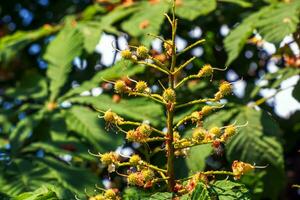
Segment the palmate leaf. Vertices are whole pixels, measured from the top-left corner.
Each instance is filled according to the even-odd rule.
[[[205,200],[211,200],[209,193],[209,192],[206,185],[202,182],[199,182],[196,187],[193,193],[192,192],[191,200],[200,200],[198,199]]]
[[[176,15],[184,19],[190,20],[191,21],[202,15],[206,15],[214,10],[215,10],[217,5],[216,0],[181,0],[176,6]]]
[[[17,83],[16,87],[6,89],[4,95],[13,98],[20,100],[35,99],[40,100],[46,97],[47,95],[47,82],[45,78],[39,74],[35,72],[29,71],[27,71],[20,81],[20,82]]]
[[[144,98],[123,99],[117,103],[112,102],[112,98],[107,95],[103,94],[97,97],[88,96],[76,97],[70,98],[68,101],[72,103],[76,103],[90,105],[97,109],[105,111],[109,109],[123,117],[128,118],[139,121],[147,120],[152,124],[156,126],[163,123],[162,115],[163,117],[163,111],[162,107],[158,104]]]
[[[293,1],[290,3],[280,3],[273,5],[271,5],[272,8],[267,12],[262,13],[262,14],[256,24],[256,28],[257,27],[260,34],[262,34],[264,39],[271,42],[278,44],[284,37],[296,31],[297,27],[298,22],[299,24],[300,6],[300,2],[298,1]]]
[[[251,199],[247,188],[242,184],[228,180],[222,180],[209,184],[209,186],[208,186],[201,182],[199,182],[194,191],[191,198],[193,200],[211,200],[215,199],[224,200],[237,200],[235,199],[244,200],[249,200]]]
[[[92,144],[95,149],[100,152],[105,152],[110,150],[114,150],[116,147],[120,145],[122,141],[122,137],[120,135],[112,134],[108,133],[104,128],[105,125],[102,123],[101,125],[101,120],[97,117],[98,113],[93,111],[88,108],[77,106],[72,106],[70,109],[63,112],[66,121],[67,127],[69,131],[74,131],[85,140]]]
[[[3,37],[0,40],[0,63],[4,63],[9,61],[12,58],[20,51],[29,44],[41,38],[51,34],[57,31],[58,27],[45,26],[33,31],[18,31],[14,34]]]
[[[229,35],[224,39],[224,46],[226,51],[228,55],[228,58],[226,64],[227,65],[231,64],[238,56],[240,52],[241,52],[249,37],[253,34],[253,30],[255,29],[255,24],[259,17],[263,12],[268,12],[270,8],[268,7],[264,7],[266,8],[263,8],[259,11],[251,15],[244,19],[244,21],[235,28],[234,29],[230,31]]]
[[[101,185],[100,181],[95,174],[91,173],[88,169],[84,168],[80,168],[71,166],[59,161],[52,158],[44,158],[40,160],[40,162],[45,167],[50,169],[50,173],[49,175],[53,177],[55,179],[63,186],[63,188],[70,190],[73,194],[73,195],[77,194],[77,195],[82,197],[85,196],[85,190],[89,191],[90,190],[94,188],[95,184]]]
[[[138,4],[138,10],[127,20],[123,23],[122,22],[122,27],[125,31],[131,35],[140,39],[141,43],[147,46],[149,45],[153,38],[152,38],[146,35],[150,33],[157,35],[164,20],[165,19],[164,14],[168,12],[170,6],[170,2],[163,0],[162,1],[156,2],[149,2],[143,1]]]
[[[300,73],[300,69],[286,67],[281,69],[273,73],[267,73],[262,79],[268,81],[268,84],[261,86],[256,86],[251,93],[251,96],[252,98],[256,96],[259,92],[261,88],[271,88],[278,89],[281,83],[287,79]]]
[[[21,193],[26,192],[34,191],[42,185],[49,188],[56,193],[59,199],[74,199],[75,194],[82,199],[85,195],[85,190],[91,190],[95,184],[99,184],[97,177],[88,170],[90,169],[76,167],[68,165],[64,162],[55,159],[50,157],[36,158],[30,157],[27,159],[13,159],[9,165],[3,166],[0,165],[2,168],[3,173],[0,174],[0,183],[1,185],[0,192],[2,192],[12,196],[16,196]]]
[[[51,101],[55,100],[59,93],[61,87],[66,83],[68,73],[71,71],[72,63],[71,63],[76,56],[79,56],[82,50],[83,42],[82,34],[78,30],[78,29],[69,24],[63,28],[55,38],[48,46],[45,54],[44,55],[45,60],[48,61],[49,64],[47,72],[47,75],[50,80],[50,90],[51,94],[50,99]]]
[[[55,192],[50,189],[50,188],[43,186],[40,188],[39,188],[32,192],[26,192],[21,194],[16,197],[12,198],[12,200],[59,200]]]
[[[117,22],[123,19],[127,16],[134,12],[137,9],[134,7],[129,7],[119,6],[107,14],[102,16],[99,20],[94,20],[90,19],[89,21],[83,21],[79,23],[79,29],[83,35],[84,37],[84,46],[85,50],[89,53],[92,53],[95,49],[96,45],[99,43],[100,37],[103,32],[104,31],[109,32],[113,32],[114,34],[118,34],[118,31],[112,25]],[[100,7],[98,6],[100,5],[96,4],[91,7]]]
[[[236,4],[240,6],[245,8],[252,7],[252,3],[251,3],[246,0],[220,0],[220,2],[226,2]]]
[[[36,162],[25,159],[14,159],[7,165],[3,163],[0,164],[1,171],[0,178],[0,191],[9,195],[15,196],[21,193],[34,190],[39,187],[44,183],[45,184],[51,180],[51,177],[49,177],[49,170],[43,167]]]
[[[34,128],[38,126],[44,115],[45,114],[43,110],[40,110],[40,111],[29,116],[18,122],[18,123],[11,133],[10,133],[9,137],[11,148],[11,150],[13,154],[17,153],[20,148],[21,148],[23,144],[25,144],[27,139],[31,136],[32,133]]]
[[[240,124],[248,123],[247,127],[240,128],[239,132],[226,144],[226,155],[230,163],[236,160],[240,160],[244,162],[253,163],[264,166],[264,165],[268,165],[266,172],[266,176],[263,177],[264,184],[264,194],[274,199],[279,192],[282,185],[282,181],[284,172],[283,150],[281,144],[277,141],[276,137],[280,135],[280,131],[278,126],[271,118],[268,114],[262,111],[257,111],[251,108],[246,107],[242,107],[239,113],[232,121],[232,123],[237,122]]]
[[[168,200],[172,199],[172,193],[164,192],[152,192],[148,191],[133,187],[129,187],[125,189],[123,194],[122,199],[127,200]]]
[[[151,193],[149,194],[148,192],[144,191],[141,189],[134,187],[128,187],[124,190],[123,194],[122,199],[127,200],[141,200],[141,199],[149,197],[151,194]]]
[[[239,25],[231,31],[224,41],[225,48],[228,54],[227,65],[231,64],[237,57],[243,48],[247,41],[248,37],[252,34],[254,29],[257,29],[264,39],[270,42],[277,43],[277,44],[286,36],[295,32],[299,22],[300,6],[300,1],[293,1],[289,3],[276,3],[262,8],[248,17]]]

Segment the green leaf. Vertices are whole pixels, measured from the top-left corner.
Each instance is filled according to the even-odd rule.
[[[214,113],[210,114],[206,119],[205,117],[204,123],[204,127],[208,129],[209,129],[215,126],[221,127],[222,126],[232,119],[239,111],[239,109],[234,108],[226,110],[224,109],[223,109]]]
[[[96,20],[84,21],[80,23],[79,24],[79,29],[82,33],[84,37],[84,46],[85,50],[89,53],[92,53],[95,49],[96,45],[99,43],[101,35],[102,34],[104,30],[108,32],[112,32],[116,34],[118,34],[118,33],[112,25],[120,20],[124,19],[127,16],[132,13],[136,10],[134,7],[126,8],[128,7],[118,6],[117,8],[110,12],[105,15],[101,16],[100,20]],[[93,15],[93,12],[98,12],[99,8],[96,8],[100,5],[96,4],[89,9],[93,9],[89,15]]]
[[[236,4],[240,6],[245,8],[252,7],[252,3],[249,2],[245,0],[220,0],[220,2],[224,2]]]
[[[280,136],[280,131],[278,125],[271,118],[268,114],[262,111],[257,111],[251,108],[246,107],[242,107],[238,115],[233,119],[232,118],[232,123],[237,122],[241,124],[248,122],[248,125],[239,129],[239,131],[226,145],[226,155],[229,162],[233,162],[235,160],[240,160],[244,162],[253,163],[263,166],[267,165],[266,175],[263,179],[265,187],[264,190],[264,194],[268,197],[275,199],[279,192],[283,183],[282,180],[284,175],[284,171],[283,150],[281,144],[277,141],[276,137]]]
[[[198,17],[200,16],[209,14],[211,12],[216,9],[216,4],[217,6],[216,0],[181,0],[179,4],[176,7],[176,15],[184,19],[190,20],[190,21],[194,20]]]
[[[0,173],[0,184],[1,186],[0,191],[10,195],[15,196],[21,193],[34,190],[39,187],[43,184],[44,185],[48,182],[50,182],[52,177],[49,177],[49,172],[48,168],[44,168],[38,163],[34,161],[25,159],[16,159],[11,160],[10,165],[6,165],[0,162],[1,175]]]
[[[141,189],[133,187],[127,187],[124,191],[122,196],[124,200],[141,200],[149,197],[150,195],[150,194],[146,192]]]
[[[221,181],[217,181],[214,183],[212,185],[211,193],[213,193],[217,196],[219,200],[237,200],[235,199],[244,200],[251,200],[250,195],[247,188],[243,185],[239,183],[228,180],[219,180]]]
[[[204,144],[206,145],[202,145],[196,146],[191,148],[188,155],[185,160],[190,176],[191,175],[197,172],[204,170],[206,165],[206,159],[211,153],[212,152],[212,148],[210,144]]]
[[[276,89],[279,88],[280,84],[287,79],[300,73],[300,69],[286,67],[281,69],[273,73],[267,73],[263,78],[263,80],[268,81],[268,84],[261,86],[256,86],[251,93],[251,97],[253,98],[254,97],[259,93],[260,89],[265,88],[272,88]]]
[[[230,31],[228,35],[224,40],[224,46],[228,56],[226,63],[226,65],[230,65],[239,55],[242,50],[248,39],[252,34],[255,27],[255,23],[260,13],[254,13],[248,17],[240,24],[237,27]]]
[[[5,90],[5,96],[21,100],[34,99],[42,99],[46,97],[47,95],[47,83],[44,77],[39,74],[35,72],[29,71],[27,71],[20,81],[20,82],[17,83],[16,87]]]
[[[228,58],[226,64],[229,65],[236,59],[246,43],[248,38],[253,32],[253,30],[257,29],[264,39],[270,42],[277,43],[277,44],[286,36],[295,32],[299,22],[299,18],[300,10],[299,12],[300,5],[300,1],[294,1],[290,3],[280,3],[272,4],[268,6],[262,8],[258,11],[245,18],[243,22],[231,31],[224,41],[224,45],[226,50],[228,54]]]
[[[77,195],[85,196],[85,190],[89,190],[93,188],[94,188],[95,184],[100,184],[99,181],[100,181],[95,174],[91,173],[88,169],[80,168],[68,165],[52,158],[44,158],[39,161],[44,165],[44,166],[50,169],[50,175],[58,181],[64,188],[68,189],[73,192],[74,195],[79,194]]]
[[[192,194],[191,199],[192,200],[211,200],[209,193],[209,192],[206,185],[202,182],[198,182],[198,183]]]
[[[158,192],[150,196],[150,198],[143,198],[143,200],[167,200],[172,199],[172,193],[164,192]]]
[[[14,34],[5,36],[0,39],[0,63],[6,63],[11,59],[19,52],[29,44],[41,38],[51,34],[57,31],[57,29],[59,28],[55,27],[46,26],[39,29],[32,31],[18,31]]]
[[[50,99],[51,101],[55,100],[59,93],[61,88],[67,80],[68,73],[71,71],[72,66],[72,62],[75,57],[80,55],[82,50],[83,42],[82,34],[77,29],[70,25],[66,25],[48,46],[45,54],[44,55],[45,60],[47,60],[49,64],[47,72],[47,75],[50,80],[50,90],[51,94]]]
[[[18,122],[18,123],[9,136],[10,143],[11,147],[12,153],[17,153],[17,152],[26,142],[32,133],[34,128],[38,126],[44,115],[44,111],[40,110],[42,111],[40,111],[29,116]]]
[[[78,87],[74,88],[70,90],[63,96],[58,100],[61,101],[68,99],[67,98],[77,94],[79,94],[83,92],[99,86],[99,84],[105,81],[106,80],[111,80],[116,79],[122,77],[131,76],[135,74],[142,73],[146,67],[138,65],[133,65],[132,63],[122,60],[118,62],[113,66],[108,68],[109,69],[102,70],[95,75],[92,79],[84,82]]]
[[[123,117],[129,118],[134,120],[141,121],[148,120],[152,124],[156,126],[162,124],[163,109],[160,105],[144,98],[123,99],[122,98],[120,102],[116,103],[112,101],[112,98],[107,95],[102,94],[96,97],[88,96],[74,97],[67,100],[71,103],[77,103],[82,104],[91,105],[95,108],[105,111],[109,109]]]
[[[42,186],[42,187],[32,192],[29,192],[23,193],[14,198],[11,199],[13,200],[58,200],[58,198],[55,192],[48,188],[44,186]]]
[[[123,23],[122,24],[122,28],[132,36],[134,37],[138,37],[143,44],[147,46],[148,46],[153,38],[152,38],[146,35],[150,33],[155,35],[159,34],[159,32],[162,24],[165,18],[163,13],[167,13],[170,5],[168,2],[164,1],[159,1],[161,2],[153,2],[155,3],[147,2],[140,2],[138,5],[138,10],[127,20]]]
[[[104,130],[104,125],[99,122],[103,121],[98,118],[98,113],[95,112],[87,108],[78,106],[73,106],[68,110],[64,111],[63,113],[65,117],[66,123],[69,131],[73,131],[75,132],[89,142],[95,148],[100,152],[105,152],[111,150],[113,150],[122,143],[122,138],[118,135],[112,134]]]
[[[297,24],[299,23],[300,5],[300,1],[293,1],[290,3],[280,3],[273,5],[271,5],[272,10],[271,8],[268,12],[263,12],[259,19],[255,24],[258,29],[259,33],[262,34],[264,39],[271,42],[276,43],[278,44],[284,37],[295,32],[297,28]]]
[[[83,22],[79,24],[79,28],[84,38],[84,47],[87,52],[90,53],[94,52],[95,49],[100,40],[100,37],[103,31],[103,26],[100,22],[94,21],[90,21],[86,22]]]

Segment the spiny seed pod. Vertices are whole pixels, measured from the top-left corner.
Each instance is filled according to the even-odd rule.
[[[127,131],[126,135],[126,139],[129,141],[135,141],[136,136],[135,131],[136,130],[130,130],[128,131]]]
[[[219,87],[219,92],[223,95],[227,95],[231,94],[232,90],[232,86],[229,82],[225,81],[221,83]]]
[[[202,77],[205,77],[212,76],[213,72],[213,69],[211,65],[207,64],[206,65],[205,64],[199,72],[198,75]]]
[[[141,93],[145,93],[147,91],[148,87],[147,83],[144,81],[139,81],[136,83],[135,90],[135,91]]]
[[[236,127],[233,125],[229,125],[231,126],[227,126],[224,131],[224,135],[225,134],[229,137],[235,134],[236,132]]]
[[[168,40],[166,41],[165,41],[163,45],[165,50],[168,57],[171,57],[173,54],[173,45],[172,40]]]
[[[165,50],[168,51],[171,47],[172,49],[172,40],[166,40],[163,45]]]
[[[193,122],[197,122],[201,121],[202,117],[203,116],[201,112],[196,111],[192,113],[191,116],[191,121]]]
[[[201,141],[204,140],[205,134],[206,134],[206,130],[200,127],[195,129],[194,130],[192,136],[193,139],[197,141]]]
[[[127,180],[128,184],[131,185],[143,186],[144,184],[144,177],[139,173],[141,172],[135,172],[137,173],[132,173],[128,175]]]
[[[132,155],[129,160],[130,165],[134,166],[138,165],[141,160],[141,157],[138,155]]]
[[[105,112],[103,117],[106,122],[106,123],[111,124],[118,124],[123,121],[123,119],[115,113],[110,110],[109,110]]]
[[[113,123],[115,120],[115,115],[117,115],[113,112],[109,110],[104,113],[104,117],[103,117],[106,122]]]
[[[139,46],[137,49],[137,53],[136,51],[138,58],[143,59],[144,59],[148,58],[149,54],[149,50],[144,46]]]
[[[153,171],[149,169],[145,169],[141,171],[141,173],[144,178],[144,179],[146,182],[152,180],[153,179],[155,175]]]
[[[213,107],[209,106],[204,106],[201,110],[202,115],[208,115],[213,109]]]
[[[209,133],[214,135],[217,136],[221,135],[221,129],[218,127],[214,127],[210,129],[209,132]]]
[[[124,93],[128,91],[128,87],[127,87],[125,82],[121,80],[117,80],[119,81],[116,81],[114,85],[114,89],[116,93],[120,93],[120,94]]]
[[[151,127],[147,124],[144,124],[140,125],[137,129],[137,131],[143,135],[145,137],[149,137],[152,131]]]
[[[233,170],[234,178],[235,180],[240,179],[240,177],[244,174],[249,172],[255,169],[256,168],[252,165],[248,163],[240,162],[242,161],[235,160],[232,164],[232,172]]]
[[[104,196],[108,199],[114,200],[118,197],[117,196],[116,192],[112,189],[108,189],[107,191],[106,189]]]
[[[93,197],[90,197],[89,200],[105,200],[106,198],[101,194],[99,194]]]
[[[128,49],[124,50],[122,50],[121,53],[121,57],[125,59],[131,59],[132,57],[132,52]]]
[[[179,133],[180,132],[175,131],[173,134],[173,138],[174,142],[175,142],[179,141],[181,137]]]
[[[164,89],[163,96],[164,100],[167,102],[169,102],[174,103],[176,100],[176,94],[174,90],[170,88],[169,88],[165,90]]]
[[[118,155],[114,152],[108,152],[110,153],[106,153],[102,154],[100,160],[102,164],[107,165],[118,163]]]

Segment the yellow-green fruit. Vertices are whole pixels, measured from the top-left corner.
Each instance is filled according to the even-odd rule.
[[[169,88],[165,90],[164,89],[163,96],[164,100],[168,102],[172,102],[172,103],[176,101],[176,94],[174,90],[170,88]]]
[[[198,128],[197,128],[193,131],[192,138],[195,140],[200,141],[204,140],[205,134],[206,134],[206,130],[200,127]]]
[[[141,160],[140,156],[138,155],[132,155],[129,160],[130,165],[136,166],[137,165],[138,165]]]
[[[102,164],[107,165],[113,164],[117,162],[118,162],[118,155],[114,152],[108,152],[110,153],[106,153],[102,154],[100,160]]]
[[[136,51],[138,58],[143,59],[144,59],[148,58],[149,54],[148,55],[149,51],[145,46],[139,46],[137,49],[137,53]]]
[[[231,125],[227,127],[226,127],[224,131],[224,134],[228,135],[226,136],[231,136],[235,134],[236,132],[236,127],[232,125]]]
[[[213,72],[213,69],[211,65],[207,64],[206,65],[205,64],[199,72],[199,75],[203,77],[212,76]]]
[[[135,141],[136,137],[135,130],[131,130],[127,131],[126,135],[126,139],[129,141]]]
[[[144,93],[147,89],[148,87],[146,82],[144,81],[139,81],[136,83],[135,90],[140,93]]]
[[[144,169],[146,170],[142,170],[142,173],[141,171],[143,178],[144,176],[144,178],[146,182],[152,180],[153,179],[155,175],[153,171],[149,169]]]
[[[172,40],[166,40],[163,45],[165,50],[167,50],[167,51],[172,48]]]
[[[225,81],[224,82],[223,81],[219,87],[219,90],[222,95],[226,95],[231,94],[232,90],[232,86],[229,82]]]
[[[213,109],[213,107],[209,106],[204,106],[201,110],[202,115],[208,115]]]
[[[114,123],[116,118],[116,113],[113,112],[109,110],[105,112],[103,117],[106,122],[110,123]]]
[[[114,190],[112,189],[108,189],[107,191],[106,189],[104,196],[109,199],[113,199],[112,200],[116,198],[117,195],[116,194]]]
[[[128,89],[125,82],[121,80],[117,80],[119,81],[116,81],[114,85],[114,89],[116,93],[123,93],[127,91]]]
[[[218,127],[214,127],[210,129],[209,132],[210,133],[216,136],[222,135],[221,134],[221,129]]]
[[[122,50],[121,53],[121,57],[125,59],[131,59],[132,57],[132,52],[130,50],[126,49],[127,50]]]
[[[106,199],[103,195],[99,194],[100,195],[97,195],[93,198],[96,198],[93,200],[106,200]]]
[[[196,122],[202,119],[202,113],[201,113],[197,111],[193,112],[191,115],[193,123],[194,122]]]
[[[149,137],[152,131],[150,126],[147,124],[144,124],[140,125],[137,129],[138,132],[142,134],[143,137]]]
[[[128,175],[127,180],[128,184],[131,185],[135,185],[142,186],[144,184],[144,180],[142,176],[141,176],[139,172],[135,173],[132,173]]]

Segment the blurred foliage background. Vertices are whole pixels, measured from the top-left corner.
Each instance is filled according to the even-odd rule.
[[[143,153],[143,146],[123,142],[122,135],[113,131],[107,132],[103,123],[97,117],[98,113],[92,108],[106,109],[110,108],[122,116],[134,120],[142,121],[146,120],[158,128],[164,129],[163,110],[159,105],[141,98],[132,99],[112,94],[112,85],[104,81],[122,78],[130,83],[127,76],[136,79],[144,79],[151,84],[153,92],[162,90],[157,80],[165,81],[160,73],[120,60],[120,56],[114,48],[125,49],[127,44],[135,45],[142,44],[153,47],[152,54],[159,59],[164,59],[161,54],[162,45],[160,41],[146,34],[154,34],[167,38],[170,32],[170,28],[163,14],[170,11],[171,3],[167,0],[64,0],[46,0],[22,1],[1,1],[0,8],[0,166],[0,199],[15,197],[25,199],[29,196],[43,196],[47,199],[55,198],[74,199],[74,193],[79,197],[84,197],[86,192],[92,195],[95,184],[108,186],[112,185],[125,190],[126,185],[120,178],[109,175],[94,157],[89,155],[87,151],[98,152],[116,150],[124,154],[135,152]],[[226,71],[218,73],[212,80],[213,88],[208,81],[190,81],[177,98],[182,101],[212,96],[217,89],[217,82],[226,79],[234,84],[234,95],[228,99],[225,109],[206,119],[205,126],[209,127],[237,121],[241,124],[248,122],[248,126],[242,130],[224,147],[217,149],[207,146],[192,149],[186,160],[177,159],[180,170],[179,176],[186,176],[189,172],[207,169],[228,169],[232,161],[237,159],[246,162],[269,166],[264,170],[258,170],[242,178],[241,182],[249,189],[253,199],[298,199],[300,195],[296,188],[292,188],[292,184],[300,183],[299,169],[300,165],[300,113],[299,109],[300,93],[299,73],[300,69],[300,29],[299,25],[300,9],[300,0],[176,0],[176,14],[179,19],[178,36],[176,40],[180,52],[186,45],[201,39],[207,40],[202,46],[195,47],[188,56],[196,56],[195,61],[186,69],[186,73],[196,73],[204,64],[208,63],[215,67],[223,68],[228,67]],[[164,158],[163,153],[152,154],[151,161],[159,165]],[[178,121],[181,114],[192,111],[183,109],[175,115]],[[188,135],[190,131],[182,131]]]

